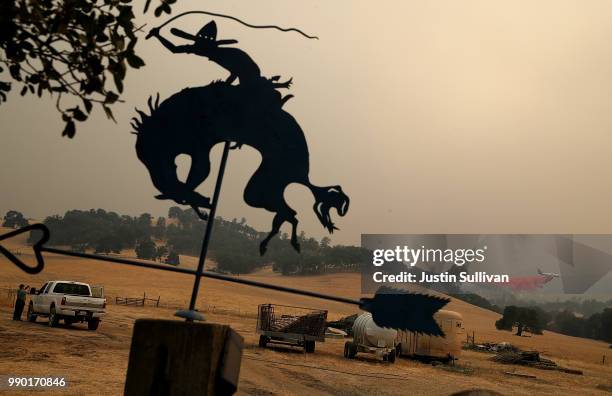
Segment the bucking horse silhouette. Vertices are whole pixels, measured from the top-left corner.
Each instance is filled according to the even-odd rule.
[[[299,252],[296,211],[291,208],[284,199],[285,188],[292,183],[301,184],[309,188],[315,198],[314,211],[322,225],[331,233],[337,229],[331,219],[330,209],[334,208],[341,217],[348,212],[349,198],[339,185],[322,187],[311,184],[309,177],[309,152],[304,133],[294,118],[281,108],[284,102],[275,88],[280,87],[274,83],[278,78],[255,80],[247,84],[243,83],[243,76],[239,75],[240,85],[231,85],[236,76],[231,69],[231,81],[215,81],[203,87],[186,88],[159,103],[159,94],[155,101],[149,96],[148,104],[150,115],[137,109],[141,119],[135,118],[132,125],[137,136],[136,149],[138,157],[148,170],[154,186],[162,193],[155,198],[173,200],[179,204],[190,205],[202,219],[207,218],[199,209],[210,209],[210,199],[194,191],[210,175],[210,151],[217,143],[234,142],[233,148],[248,145],[259,151],[262,157],[261,163],[244,190],[244,200],[248,205],[275,213],[272,223],[272,229],[260,245],[260,254],[264,255],[268,243],[279,231],[285,221],[292,225],[291,244]],[[175,160],[180,153],[191,156],[191,167],[184,183],[177,178]],[[209,24],[205,45],[210,46],[211,41]],[[166,42],[165,46],[170,49],[177,48]],[[159,35],[159,31],[152,31],[151,35]],[[197,54],[201,55],[204,50],[200,47]],[[192,49],[179,51],[196,53]],[[281,88],[288,88],[290,84],[283,84]]]

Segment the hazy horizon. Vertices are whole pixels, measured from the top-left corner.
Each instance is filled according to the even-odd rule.
[[[234,15],[252,23],[301,28],[321,40],[308,40],[294,33],[251,29],[216,17],[220,39],[233,39],[258,62],[265,76],[293,77],[293,99],[284,106],[302,125],[310,148],[310,178],[316,185],[341,185],[352,201],[347,217],[332,216],[341,230],[330,236],[334,244],[359,244],[360,233],[611,233],[612,187],[609,181],[612,168],[612,47],[611,2],[601,1],[412,1],[258,2],[181,1],[175,5],[172,16],[186,10],[201,9]],[[0,181],[3,185],[0,214],[14,208],[35,219],[69,210],[99,208],[135,215],[143,212],[165,216],[173,201],[159,201],[145,167],[136,159],[129,121],[136,107],[145,109],[147,96],[159,92],[162,99],[187,86],[196,86],[228,77],[223,69],[201,57],[169,54],[156,40],[144,40],[143,33],[136,49],[147,64],[143,69],[128,71],[122,103],[114,107],[117,124],[107,120],[98,107],[88,122],[79,124],[75,139],[61,138],[62,123],[51,98],[19,97],[20,85],[15,83],[7,103],[1,105]],[[217,215],[228,219],[245,217],[258,231],[270,230],[272,214],[243,204],[241,192],[259,163],[259,154],[249,146],[231,152]],[[313,198],[305,187],[291,186],[286,193],[290,205],[298,212],[299,229],[318,238],[327,235],[312,211]],[[188,16],[170,25],[194,33],[211,17]],[[213,174],[199,191],[210,196],[220,154],[219,145],[213,151]],[[153,18],[151,10],[145,19],[147,30],[168,18]],[[165,28],[162,34],[179,44]]]

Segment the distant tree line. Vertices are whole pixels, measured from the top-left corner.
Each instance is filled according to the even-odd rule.
[[[206,222],[199,219],[193,210],[170,207],[167,217],[153,218],[148,212],[137,216],[121,215],[115,212],[100,209],[67,211],[64,215],[49,216],[44,221],[51,231],[50,245],[67,246],[76,251],[92,251],[98,254],[118,253],[126,249],[133,249],[139,259],[158,260],[173,264],[179,264],[179,254],[196,256],[200,253]],[[283,233],[272,240],[265,256],[259,256],[259,243],[268,233],[258,231],[248,225],[245,218],[228,221],[218,216],[210,244],[210,256],[217,264],[217,272],[238,274],[249,273],[265,265],[272,264],[273,270],[286,275],[319,274],[327,272],[358,271],[362,262],[369,259],[369,251],[355,246],[331,246],[331,240],[325,236],[321,241],[308,237],[302,232],[299,237],[302,253],[296,253],[290,245],[288,235]],[[31,235],[31,241],[37,239]]]
[[[9,210],[3,218],[2,227],[13,228],[18,228],[27,226],[29,224],[28,221],[21,212],[14,210]]]
[[[592,299],[580,301],[576,299],[570,300],[540,303],[530,302],[528,306],[508,305],[503,309],[479,295],[471,293],[464,293],[456,294],[452,293],[451,296],[476,306],[496,312],[502,313],[502,317],[494,324],[498,330],[516,331],[516,335],[522,335],[525,330],[533,334],[541,334],[544,329],[566,335],[601,340],[612,343],[612,300],[600,301]]]
[[[554,316],[552,323],[549,324],[548,329],[559,333],[574,336],[601,340],[612,343],[612,306],[598,313],[595,313],[589,316],[576,316],[573,312],[565,310],[557,312]]]
[[[567,300],[560,300],[548,302],[542,302],[528,301],[520,305],[531,306],[536,305],[549,312],[558,311],[567,311],[582,315],[583,316],[589,316],[601,312],[608,307],[612,307],[612,298],[606,301],[591,299],[582,299],[575,298]]]
[[[473,293],[451,293],[450,296],[466,302],[473,305],[486,309],[499,313],[503,312],[502,308],[498,306],[493,304],[485,298],[477,294]]]
[[[534,334],[542,334],[542,330],[546,329],[566,335],[601,340],[608,342],[612,342],[612,308],[608,307],[603,309],[602,312],[595,313],[587,317],[579,316],[572,312],[567,310],[552,312],[548,312],[539,307],[526,307],[508,306],[504,309],[502,318],[495,322],[496,329],[512,331],[516,327],[516,335],[522,335],[523,331],[527,330]]]
[[[92,251],[97,254],[121,253],[123,249],[134,249],[138,258],[150,260],[157,260],[173,264],[179,264],[177,252],[167,244],[155,243],[153,239],[158,231],[150,214],[146,213],[136,216],[119,215],[115,212],[99,209],[86,211],[78,210],[69,210],[63,216],[57,215],[47,217],[43,222],[51,231],[50,245],[61,246],[66,246],[75,251],[81,252]],[[30,235],[30,243],[37,239],[36,235]]]
[[[303,231],[298,237],[301,250],[299,254],[290,246],[288,234],[283,234],[276,240],[271,243],[267,254],[273,262],[273,267],[274,271],[279,272],[285,275],[296,274],[303,275],[350,271],[359,271],[362,264],[370,259],[371,253],[367,250],[360,247],[339,245],[333,246],[330,245],[331,240],[327,237],[323,237],[319,242],[314,238],[307,238]]]

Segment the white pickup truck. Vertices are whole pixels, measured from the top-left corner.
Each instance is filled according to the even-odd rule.
[[[69,325],[76,322],[87,322],[89,330],[97,330],[101,319],[105,315],[106,301],[103,295],[103,287],[91,287],[85,283],[66,281],[49,281],[43,285],[40,289],[32,288],[30,289],[31,298],[28,306],[27,317],[30,322],[35,322],[38,316],[48,317],[49,321],[49,326],[54,327],[58,325],[60,319]]]

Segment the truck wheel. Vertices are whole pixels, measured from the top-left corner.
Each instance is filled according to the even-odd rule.
[[[49,320],[48,323],[49,327],[55,327],[58,325],[59,321],[59,319],[56,313],[56,309],[55,306],[51,306],[50,309],[48,320]]]
[[[259,342],[259,347],[264,348],[267,346],[268,340],[269,340],[267,336],[263,335],[260,335]]]
[[[314,353],[315,351],[315,341],[305,341],[304,346],[305,352],[308,353]]]
[[[393,350],[387,355],[387,361],[390,363],[394,363],[396,359],[396,352],[397,351]]]
[[[35,322],[37,318],[37,316],[34,312],[32,303],[30,303],[28,307],[27,316],[27,320],[30,322]]]
[[[88,320],[88,329],[94,331],[99,327],[100,320],[96,318],[95,318]]]
[[[350,359],[349,354],[350,347],[351,343],[352,342],[348,341],[344,343],[344,357],[348,359]]]

